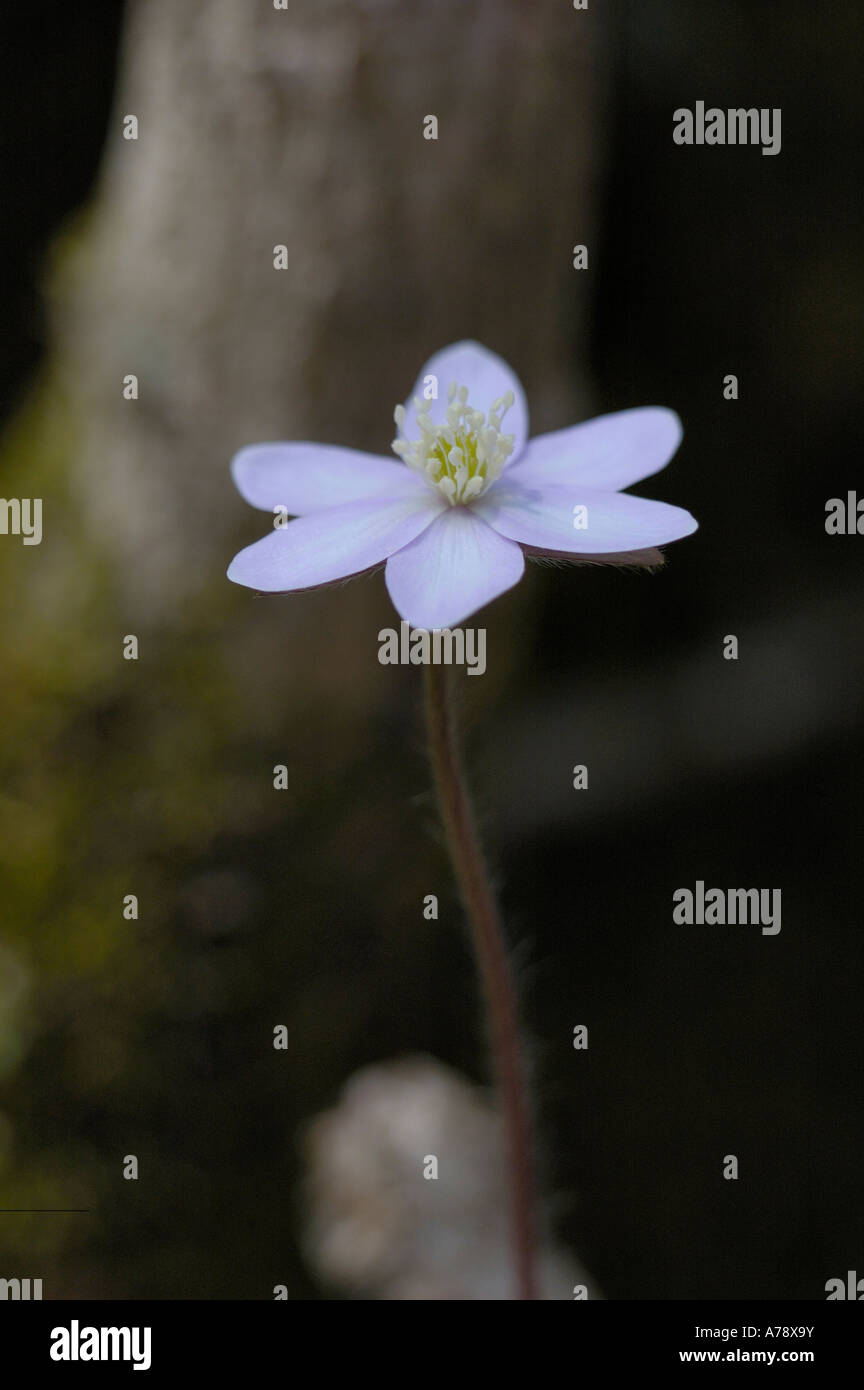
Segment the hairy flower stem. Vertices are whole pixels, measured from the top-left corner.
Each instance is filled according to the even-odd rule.
[[[479,839],[474,814],[464,775],[456,723],[450,668],[430,664],[426,666],[426,711],[430,757],[453,867],[471,927],[475,952],[484,995],[493,1063],[502,1107],[506,1142],[513,1244],[518,1297],[524,1300],[537,1299],[534,1168],[530,1119],[515,989],[500,918]]]

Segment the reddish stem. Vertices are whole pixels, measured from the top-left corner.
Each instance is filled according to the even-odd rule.
[[[452,863],[472,932],[474,947],[485,1000],[492,1057],[502,1107],[507,1151],[511,1219],[518,1297],[524,1300],[537,1300],[534,1169],[530,1119],[515,988],[498,909],[491,886],[462,765],[449,667],[426,665],[426,710],[430,756]]]

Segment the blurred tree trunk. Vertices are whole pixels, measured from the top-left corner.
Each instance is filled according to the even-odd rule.
[[[592,242],[590,151],[599,150],[597,101],[586,49],[599,20],[559,0],[308,0],[277,11],[270,0],[132,0],[105,167],[92,209],[68,236],[55,279],[55,350],[26,455],[27,485],[46,497],[46,545],[23,597],[9,585],[5,629],[22,690],[5,721],[10,756],[0,840],[17,894],[12,910],[28,961],[49,961],[57,981],[19,1076],[20,1113],[36,1130],[15,1171],[29,1185],[22,1206],[81,1205],[100,1212],[93,1237],[52,1228],[52,1291],[234,1298],[240,1286],[257,1298],[265,1248],[302,1292],[307,1286],[284,1193],[295,1182],[294,1131],[367,1051],[384,1054],[451,995],[455,957],[440,948],[440,925],[405,916],[423,884],[443,882],[441,856],[408,800],[417,788],[412,736],[417,672],[386,673],[376,660],[376,630],[395,618],[380,579],[298,599],[257,600],[223,575],[234,549],[265,533],[269,519],[244,505],[228,477],[231,453],[254,440],[306,437],[388,452],[394,404],[405,396],[426,356],[467,335],[503,353],[524,378],[537,429],[568,423],[585,385],[578,368],[587,274],[572,269],[572,245]],[[497,660],[483,700],[522,655],[539,586],[526,585],[494,609]],[[116,1156],[132,1115],[143,1151],[157,1156],[162,1176],[137,1206],[118,1191]],[[260,1020],[288,1016],[301,1047],[287,1081],[275,1084]],[[121,634],[147,634],[139,667],[123,662]],[[121,919],[122,893],[141,894],[142,922]],[[271,768],[290,764],[290,793],[274,792]],[[438,141],[423,139],[425,116],[438,117]],[[138,118],[138,140],[123,139],[124,116]],[[288,269],[274,270],[274,246],[287,246]],[[123,379],[135,375],[140,398],[124,400]],[[44,1123],[31,1101],[52,1093]],[[236,1217],[221,1232],[227,1192]]]
[[[234,541],[253,539],[248,513],[231,487],[227,466],[233,450],[255,440],[309,437],[388,452],[394,403],[404,397],[426,355],[460,336],[478,338],[508,357],[527,383],[535,428],[566,424],[583,385],[574,371],[588,274],[573,270],[572,246],[591,242],[593,177],[598,148],[598,95],[587,49],[599,19],[561,3],[538,5],[535,0],[323,0],[279,10],[268,0],[212,0],[206,5],[180,5],[174,0],[134,0],[129,14],[122,71],[103,178],[61,319],[61,363],[86,425],[79,465],[87,515],[121,562],[121,594],[143,619],[222,575]],[[123,400],[123,377],[138,376],[140,399]],[[424,116],[438,117],[438,141],[423,139]],[[288,270],[274,270],[273,247],[287,246]],[[138,141],[122,137],[126,114],[139,121]]]

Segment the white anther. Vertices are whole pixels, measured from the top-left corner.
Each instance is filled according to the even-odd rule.
[[[452,383],[448,390],[448,401],[441,424],[431,419],[431,402],[415,398],[414,405],[419,438],[411,441],[399,437],[393,441],[392,448],[406,465],[418,472],[443,495],[450,506],[467,503],[482,495],[500,475],[514,447],[514,436],[501,434],[501,419],[515,399],[511,390],[493,402],[487,414],[468,403],[469,388]],[[394,409],[394,419],[400,431],[404,431],[407,416],[403,406]]]

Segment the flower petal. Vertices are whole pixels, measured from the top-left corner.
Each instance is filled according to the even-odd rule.
[[[524,392],[518,377],[503,359],[476,342],[464,340],[441,350],[430,358],[421,370],[410,397],[406,402],[405,438],[417,439],[420,434],[413,402],[415,396],[424,399],[424,381],[430,375],[437,377],[437,399],[430,402],[430,417],[434,423],[444,424],[450,383],[468,387],[469,402],[474,409],[487,413],[493,402],[508,391],[513,391],[514,403],[503,418],[502,432],[514,435],[514,449],[508,462],[508,467],[523,450],[528,436],[528,410]]]
[[[604,491],[618,491],[662,470],[675,452],[682,438],[682,425],[676,413],[663,407],[641,407],[604,415],[569,428],[538,436],[531,440],[515,467],[512,480],[533,485],[556,484],[577,485]]]
[[[420,477],[394,458],[387,458],[341,447],[300,442],[296,443],[261,443],[243,448],[232,458],[231,469],[234,482],[244,499],[253,506],[270,511],[283,508],[289,515],[299,515],[376,496],[406,496],[427,486]]]
[[[515,473],[508,473],[474,504],[474,510],[500,534],[512,540],[547,551],[590,554],[604,554],[640,550],[674,541],[696,531],[698,522],[684,509],[622,493],[594,491],[581,487],[550,485],[543,487],[521,486]],[[575,510],[580,507],[586,508],[584,517]]]
[[[241,551],[230,564],[227,577],[235,582],[263,592],[285,592],[312,587],[355,575],[376,566],[426,529],[446,505],[442,497],[425,486],[420,492],[401,499],[368,499],[312,513],[274,529],[270,534]]]
[[[449,627],[460,623],[487,603],[517,583],[524,573],[524,559],[519,546],[497,534],[468,507],[448,507],[426,531],[388,560],[385,575],[387,588],[399,615],[413,626],[428,629]]]

